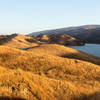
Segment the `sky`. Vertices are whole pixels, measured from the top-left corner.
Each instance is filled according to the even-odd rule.
[[[76,26],[94,24],[100,24],[100,0],[0,0],[0,34],[7,34],[18,33],[27,34],[32,32],[44,30],[51,29],[61,28],[65,27]]]

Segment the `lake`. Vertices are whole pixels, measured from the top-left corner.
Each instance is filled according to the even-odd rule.
[[[83,46],[71,46],[70,48],[76,49],[87,53],[90,54],[94,55],[95,56],[100,57],[100,45],[98,44],[86,44]]]

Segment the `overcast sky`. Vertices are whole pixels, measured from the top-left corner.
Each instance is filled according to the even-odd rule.
[[[61,28],[65,27],[82,25],[89,24],[100,24],[100,0],[0,0],[0,34],[7,34],[16,33],[20,33],[24,34],[33,32],[43,30],[50,29]]]

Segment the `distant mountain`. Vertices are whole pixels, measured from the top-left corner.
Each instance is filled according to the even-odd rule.
[[[73,37],[74,37],[79,40],[85,43],[100,43],[100,25],[86,25],[82,26],[74,27],[63,28],[51,30],[42,31],[38,32],[34,32],[28,35],[35,36],[33,35],[46,34],[50,35],[53,34],[67,34]]]
[[[94,28],[96,29],[91,29],[83,30],[85,29],[76,30],[75,34],[74,31],[70,31],[69,34],[79,40],[85,43],[95,43],[100,44],[100,28]]]

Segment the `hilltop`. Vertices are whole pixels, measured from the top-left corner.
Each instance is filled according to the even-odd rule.
[[[37,46],[36,42],[35,44],[35,37],[27,36],[19,34],[14,34],[10,35],[1,35],[0,38],[0,45],[2,45],[16,48],[26,48],[34,46]],[[33,43],[29,41],[32,40],[34,41]]]
[[[53,44],[44,44],[38,47],[32,48],[31,48],[27,50],[19,50],[12,48],[4,46],[0,46],[0,91],[1,89],[0,94],[2,98],[6,97],[7,98],[15,98],[21,100],[66,100],[66,98],[69,100],[99,100],[100,98],[100,62],[99,64],[100,58],[95,57],[76,50],[59,45]]]

